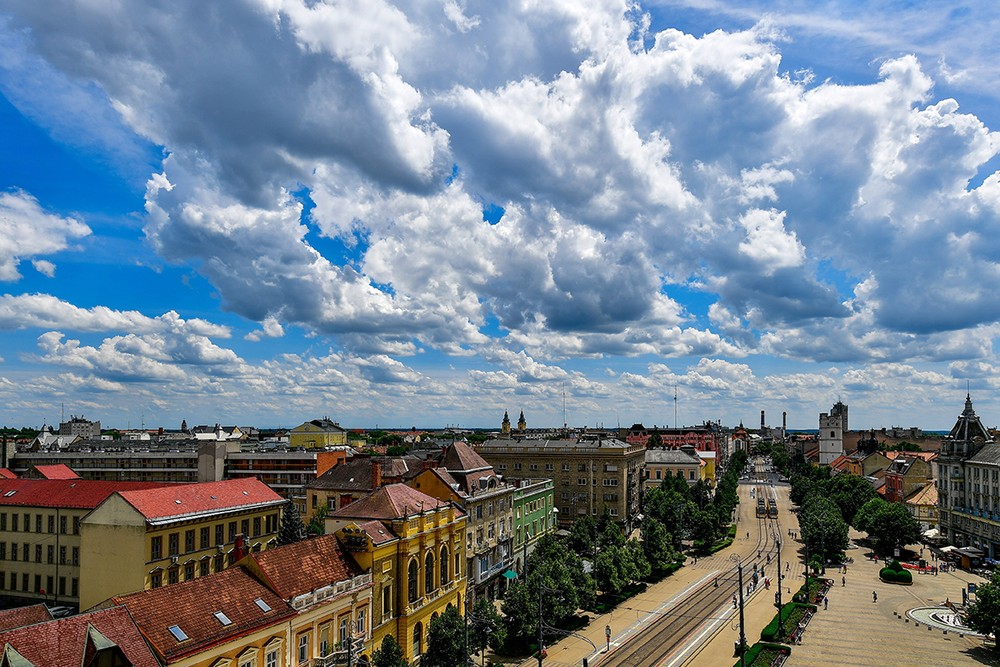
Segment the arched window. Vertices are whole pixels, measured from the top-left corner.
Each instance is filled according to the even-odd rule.
[[[448,574],[449,558],[448,550],[447,546],[442,546],[440,554],[440,582],[442,587],[447,585],[449,578]]]
[[[428,594],[436,588],[435,583],[435,574],[434,569],[435,559],[433,551],[427,551],[425,558],[425,594]]]
[[[411,559],[408,569],[408,599],[410,603],[415,602],[418,596],[418,565],[416,559]]]
[[[422,654],[422,624],[417,622],[413,632],[413,640],[412,647],[414,657],[418,656]]]

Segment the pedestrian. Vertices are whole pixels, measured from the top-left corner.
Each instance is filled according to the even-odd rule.
[[[873,603],[877,603],[878,598],[877,591],[873,591],[872,596],[873,594]]]
[[[787,563],[786,561],[786,570],[787,572],[790,568],[790,563]]]
[[[737,607],[737,596],[735,593],[732,598],[733,609]]]
[[[828,597],[824,597],[824,610],[827,610],[828,608]]]
[[[842,577],[842,587],[846,586],[846,577]]]

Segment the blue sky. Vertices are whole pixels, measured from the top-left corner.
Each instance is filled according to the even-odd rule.
[[[533,3],[253,0],[215,5],[183,0],[157,6],[11,0],[0,19],[0,424],[39,426],[78,413],[115,426],[227,423],[287,427],[324,414],[353,427],[497,426],[504,411],[525,411],[530,427],[562,424],[564,404],[571,424],[673,424],[675,388],[679,423],[779,421],[784,410],[792,428],[811,428],[838,398],[850,405],[852,426],[948,428],[962,408],[967,386],[985,423],[1000,424],[996,339],[1000,317],[1000,127],[999,11],[989,3],[855,2],[668,0],[636,4],[598,0]]]

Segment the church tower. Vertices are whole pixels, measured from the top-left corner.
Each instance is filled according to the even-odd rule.
[[[517,426],[518,431],[522,431],[522,432],[526,430],[526,423],[524,415],[523,410],[521,410]]]
[[[501,425],[501,435],[510,435],[511,429],[511,423],[507,411],[505,411]]]

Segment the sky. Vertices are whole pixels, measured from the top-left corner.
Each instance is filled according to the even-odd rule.
[[[951,428],[968,392],[986,425],[1000,425],[1000,155],[1000,5],[990,2],[749,0],[525,0],[506,2],[463,0],[269,0],[122,2],[7,0],[0,4],[0,424],[38,427],[77,414],[119,428],[225,423],[277,428],[324,416],[353,428],[498,427],[504,412],[524,412],[529,427],[759,423],[761,409],[768,424],[811,429],[838,399],[850,405],[850,427]]]

